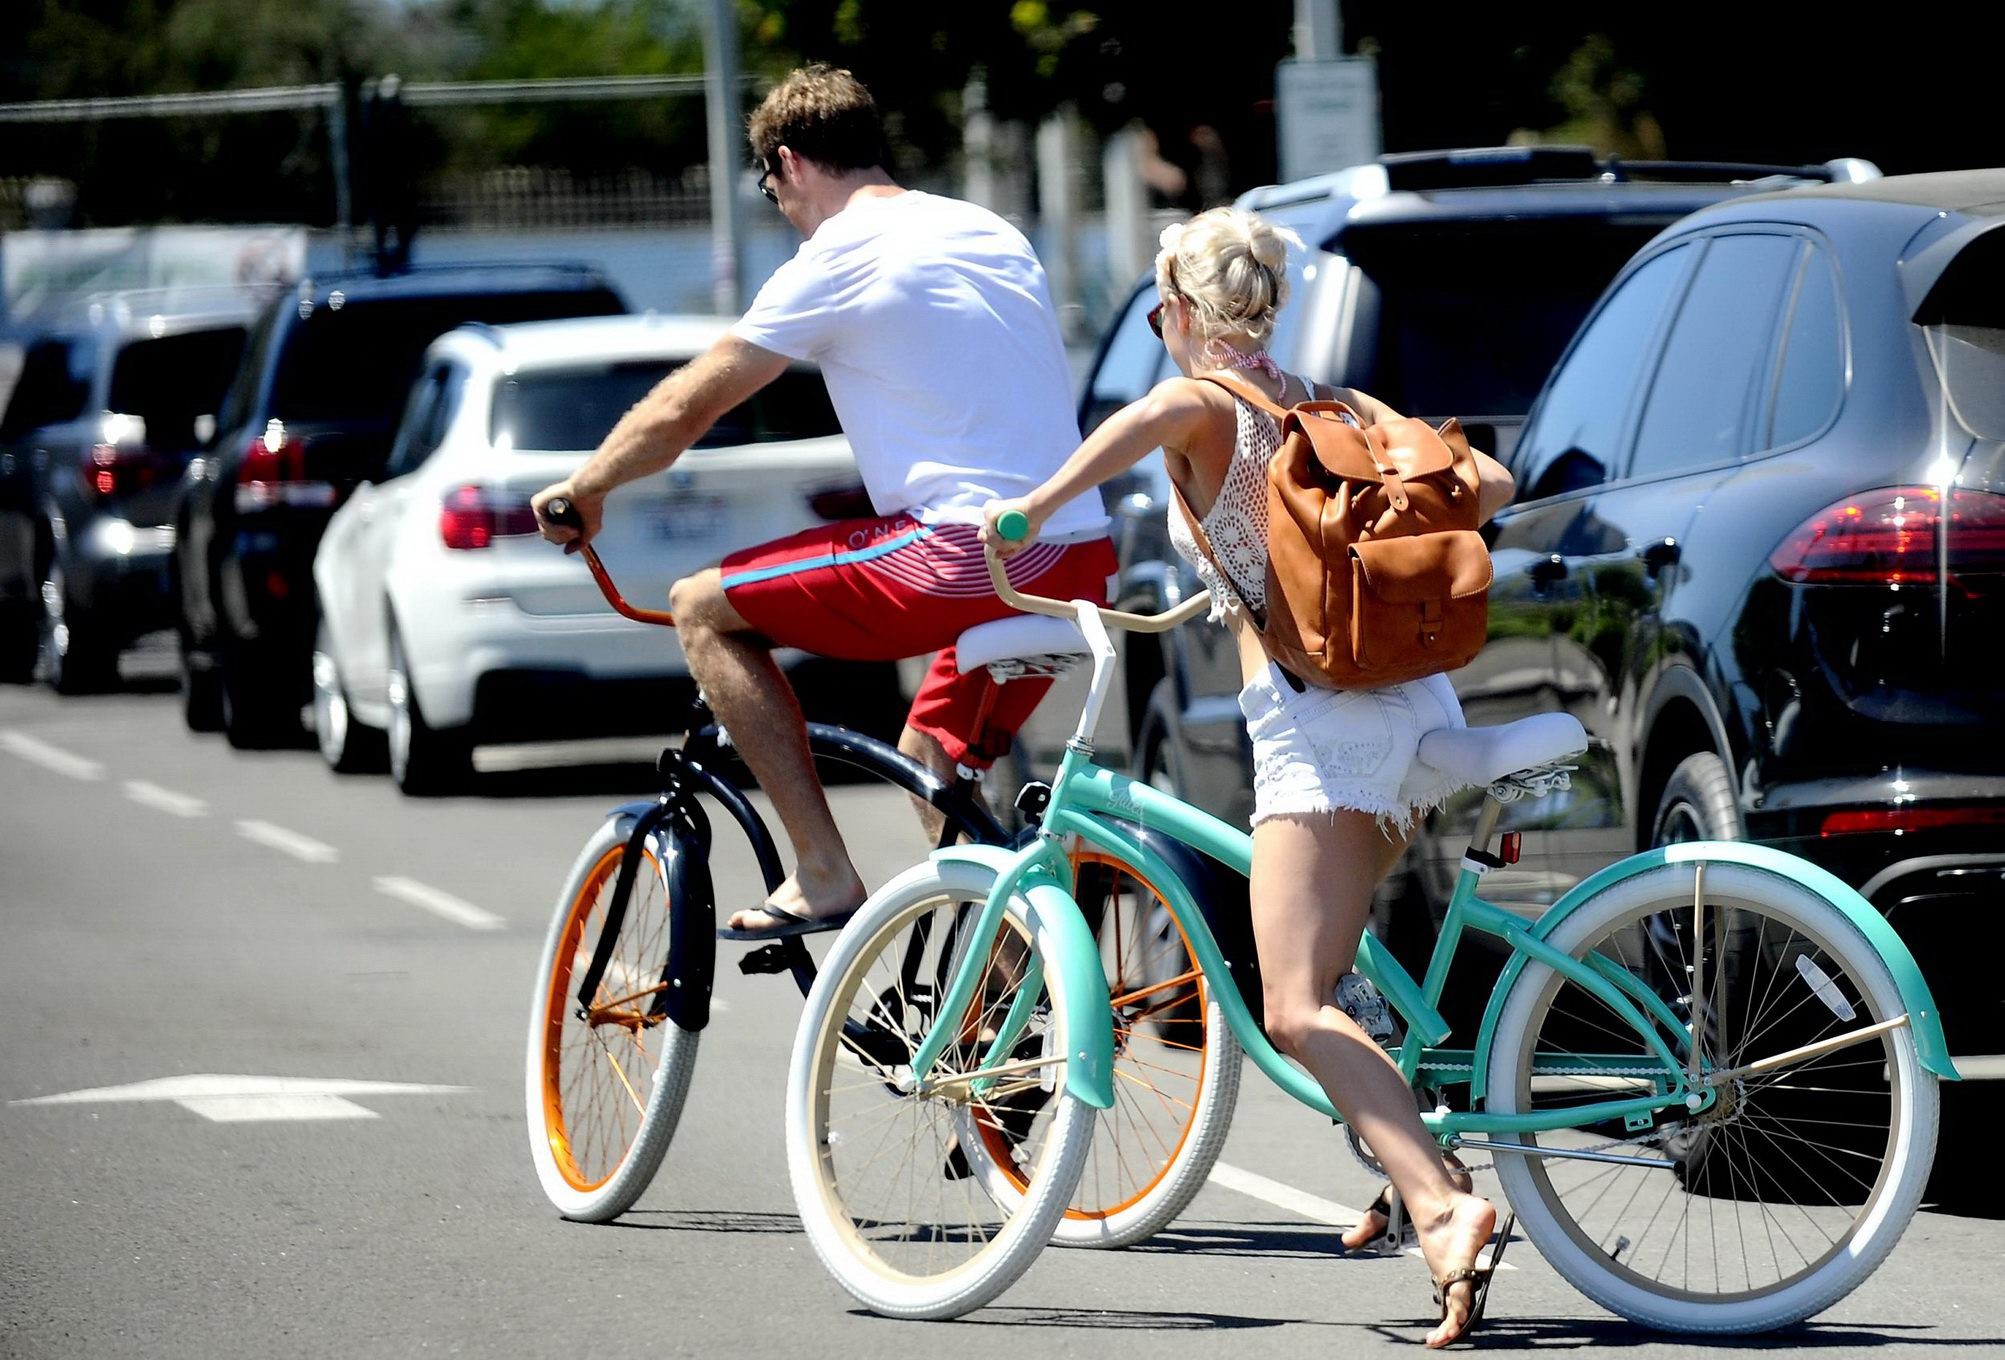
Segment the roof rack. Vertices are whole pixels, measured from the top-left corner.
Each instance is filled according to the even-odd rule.
[[[302,276],[298,282],[299,292],[308,294],[325,284],[373,280],[391,280],[432,275],[490,271],[541,271],[574,275],[585,279],[604,280],[606,276],[602,268],[589,262],[572,260],[505,259],[434,261],[412,264],[385,275],[361,266],[320,271]]]
[[[1385,155],[1379,158],[1390,189],[1407,191],[1523,185],[1556,182],[1622,183],[1644,181],[1703,184],[1743,183],[1769,179],[1815,182],[1853,182],[1881,177],[1873,163],[1849,157],[1812,165],[1755,164],[1721,161],[1599,159],[1590,146],[1553,145],[1474,148]]]

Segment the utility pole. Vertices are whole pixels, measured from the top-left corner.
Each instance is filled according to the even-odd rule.
[[[1294,54],[1297,60],[1328,60],[1342,56],[1342,33],[1339,0],[1295,0],[1296,20],[1294,26]]]
[[[738,50],[735,11],[732,0],[711,0],[708,6],[706,96],[712,239],[713,308],[721,315],[735,315],[742,310],[741,227],[737,189],[742,136]]]

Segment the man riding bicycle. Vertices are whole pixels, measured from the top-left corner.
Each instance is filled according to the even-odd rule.
[[[871,95],[849,72],[818,64],[793,72],[766,96],[747,125],[762,192],[807,239],[723,339],[665,380],[621,419],[584,467],[533,498],[544,537],[576,548],[599,530],[606,495],[622,484],[666,469],[722,415],[801,360],[818,364],[877,515],[818,527],[735,553],[674,585],[669,598],[692,674],[782,822],[796,851],[797,870],[767,902],[730,918],[733,938],[773,938],[838,927],[866,897],[814,771],[799,701],[771,655],[780,646],[841,659],[884,661],[937,652],[910,710],[899,747],[945,777],[1000,757],[1050,683],[1026,678],[1000,688],[984,669],[958,674],[952,645],[964,629],[1011,613],[989,586],[979,534],[987,501],[1024,495],[1053,473],[1078,442],[1069,372],[1044,274],[1025,237],[997,215],[970,203],[901,188],[889,176],[881,121]],[[1116,562],[1099,493],[1086,492],[1046,519],[1038,545],[1009,562],[1016,586],[1049,596],[1103,600]],[[548,523],[544,506],[560,496],[576,506],[584,531]]]

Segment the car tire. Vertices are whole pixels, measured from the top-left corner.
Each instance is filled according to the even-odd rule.
[[[299,733],[297,708],[283,702],[287,689],[279,683],[275,668],[250,649],[226,649],[220,660],[218,680],[221,727],[231,747],[242,750],[262,750],[290,743]]]
[[[0,683],[25,684],[33,681],[41,645],[39,612],[30,603],[24,602],[17,606],[0,612]]]
[[[390,775],[402,793],[412,796],[431,796],[456,792],[465,786],[472,774],[472,733],[466,728],[439,729],[428,725],[412,683],[400,636],[393,630],[390,638],[388,692],[392,718],[387,736]]]
[[[43,677],[58,693],[69,695],[88,693],[106,688],[117,682],[117,647],[108,644],[98,623],[69,596],[61,562],[52,562],[43,580],[39,649]]]
[[[197,648],[184,630],[177,630],[177,646],[184,724],[190,731],[204,733],[220,731],[223,725],[223,707],[219,672],[212,659],[203,657],[208,664],[197,664]]]
[[[318,629],[312,661],[313,702],[311,707],[313,732],[319,752],[330,769],[339,774],[380,773],[387,769],[387,736],[382,730],[363,723],[354,717],[329,631],[323,620]]]
[[[1651,825],[1651,848],[1695,840],[1731,841],[1744,839],[1745,833],[1730,774],[1724,762],[1713,752],[1701,752],[1687,757],[1675,768],[1660,795]]]

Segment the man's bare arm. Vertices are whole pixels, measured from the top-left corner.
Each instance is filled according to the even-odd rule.
[[[585,522],[586,533],[543,522],[541,531],[548,540],[568,544],[590,540],[599,530],[605,496],[623,484],[666,469],[725,413],[749,398],[785,370],[790,362],[786,357],[728,335],[662,381],[620,419],[591,458],[569,478],[537,494],[532,500],[541,523],[546,502],[559,496],[571,501]]]

